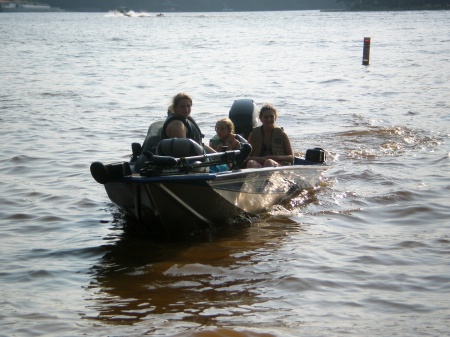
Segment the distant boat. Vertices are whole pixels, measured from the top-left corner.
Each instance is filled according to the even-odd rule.
[[[56,12],[63,11],[58,7],[51,7],[50,5],[41,3],[32,3],[24,1],[11,1],[9,2],[0,2],[0,12]]]
[[[163,13],[159,13],[155,16],[160,17],[164,17],[164,14]]]
[[[132,16],[128,13],[130,13],[130,10],[126,7],[122,7],[124,6],[116,8],[115,12],[119,13],[126,16]]]

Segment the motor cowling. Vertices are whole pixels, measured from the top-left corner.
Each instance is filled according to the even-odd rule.
[[[230,109],[229,114],[229,118],[232,120],[235,127],[235,133],[240,135],[247,139],[253,128],[259,125],[259,113],[260,109],[252,99],[239,99],[235,100]]]
[[[96,181],[101,184],[105,184],[112,181],[119,181],[122,177],[127,176],[132,174],[130,166],[128,162],[121,162],[104,165],[103,163],[97,161],[92,163],[90,167],[91,174]]]
[[[316,148],[306,150],[305,159],[312,162],[323,163],[326,161],[326,151],[321,148],[316,147]]]

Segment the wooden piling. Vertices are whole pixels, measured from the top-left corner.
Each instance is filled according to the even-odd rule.
[[[364,39],[363,56],[362,65],[367,66],[369,65],[370,53],[370,44],[371,38],[369,37],[365,37]]]

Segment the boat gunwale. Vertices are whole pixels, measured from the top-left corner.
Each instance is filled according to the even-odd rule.
[[[294,165],[273,167],[255,168],[249,168],[226,171],[214,173],[201,173],[193,172],[181,174],[175,174],[151,176],[142,176],[138,173],[122,177],[121,180],[115,182],[137,183],[142,184],[150,183],[175,182],[184,181],[188,183],[196,182],[211,181],[217,179],[235,178],[241,176],[245,176],[257,174],[258,175],[265,175],[270,174],[273,172],[277,172],[307,170],[324,171],[330,167],[326,164],[318,164],[316,165]]]

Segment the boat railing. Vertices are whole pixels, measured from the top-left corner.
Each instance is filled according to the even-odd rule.
[[[144,152],[144,154],[148,159],[145,163],[145,167],[141,168],[139,172],[141,176],[171,175],[176,174],[184,174],[194,172],[205,172],[200,169],[217,165],[227,164],[232,168],[240,168],[252,151],[251,145],[247,143],[242,145],[241,149],[228,151],[204,154],[200,155],[181,157],[175,157],[163,155],[154,155],[148,152]]]

